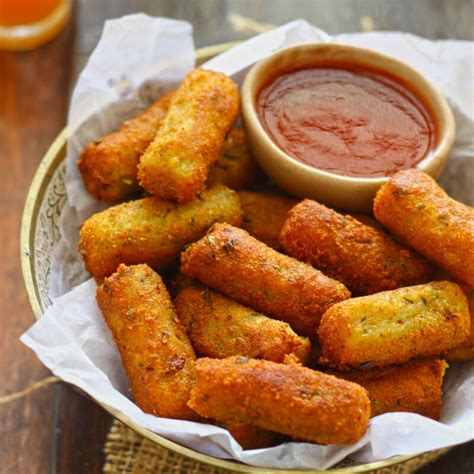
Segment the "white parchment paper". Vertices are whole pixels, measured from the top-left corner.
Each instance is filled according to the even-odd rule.
[[[96,283],[88,278],[76,249],[80,221],[106,206],[87,195],[76,166],[77,158],[86,144],[94,138],[111,131],[164,92],[174,87],[195,64],[191,25],[181,21],[150,17],[140,14],[106,22],[102,37],[80,77],[73,94],[68,121],[69,128],[66,182],[68,201],[63,211],[61,226],[62,238],[55,251],[49,288],[54,302],[42,318],[21,338],[54,374],[79,387],[95,399],[119,411],[135,422],[183,445],[213,456],[236,459],[249,464],[267,467],[326,469],[349,455],[356,462],[371,462],[399,454],[413,454],[461,443],[474,438],[474,363],[453,364],[448,371],[444,388],[444,401],[440,423],[411,413],[391,413],[372,418],[368,431],[357,444],[349,446],[324,446],[294,442],[267,449],[243,451],[226,430],[211,425],[159,418],[143,413],[129,398],[128,382],[123,371],[119,355],[98,309],[95,299]],[[361,46],[390,54],[404,60],[422,72],[444,92],[453,107],[458,128],[456,142],[441,182],[456,199],[473,204],[474,160],[474,105],[473,88],[474,80],[473,43],[456,41],[430,41],[403,33],[370,33],[330,36],[301,19],[253,38],[208,62],[205,67],[226,73],[240,83],[250,65],[281,47],[304,42],[335,42]]]

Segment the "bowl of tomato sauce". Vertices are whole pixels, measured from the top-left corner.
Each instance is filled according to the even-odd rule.
[[[293,195],[312,198],[337,209],[349,211],[371,211],[375,192],[395,173],[404,169],[417,168],[436,178],[441,174],[453,142],[455,133],[454,117],[446,100],[430,81],[410,66],[394,58],[364,49],[334,44],[305,44],[281,50],[254,65],[247,75],[242,88],[242,112],[251,150],[262,168],[277,184]]]

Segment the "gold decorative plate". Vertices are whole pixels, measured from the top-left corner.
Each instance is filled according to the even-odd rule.
[[[66,193],[64,184],[65,172],[65,161],[67,134],[64,128],[51,145],[40,163],[32,182],[27,196],[22,219],[20,241],[22,270],[28,296],[35,318],[39,319],[50,304],[48,293],[48,284],[53,250],[60,237],[58,224],[61,211],[66,201]],[[293,474],[323,473],[328,471],[288,470],[278,470],[251,466],[230,460],[224,460],[200,453],[180,445],[138,425],[118,411],[106,404],[100,405],[113,416],[146,438],[163,447],[200,462],[225,470],[244,473],[268,473],[275,472]],[[397,456],[378,462],[357,465],[348,458],[328,472],[334,473],[363,473],[371,472],[379,474],[387,474],[387,467],[402,464],[410,464],[420,455]],[[224,43],[196,50],[196,60],[198,64],[202,63],[234,46],[239,43]]]

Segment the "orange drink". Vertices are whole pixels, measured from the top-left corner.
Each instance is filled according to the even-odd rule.
[[[7,50],[23,50],[32,49],[47,42],[56,36],[64,26],[69,17],[71,9],[71,0],[0,0],[0,49]]]

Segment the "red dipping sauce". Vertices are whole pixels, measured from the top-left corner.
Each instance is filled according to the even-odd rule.
[[[259,118],[270,137],[284,152],[301,162],[319,169],[341,175],[360,177],[379,177],[393,174],[400,170],[413,168],[431,153],[435,145],[435,125],[432,117],[417,96],[393,78],[382,73],[356,66],[348,68],[340,67],[318,67],[294,71],[279,76],[261,90],[257,102]]]

